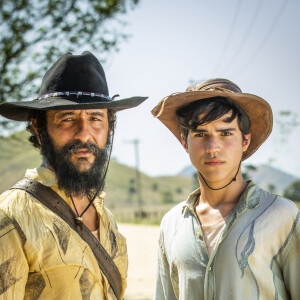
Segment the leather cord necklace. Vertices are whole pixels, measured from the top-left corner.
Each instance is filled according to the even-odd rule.
[[[220,188],[215,189],[209,186],[208,184],[200,172],[198,172],[201,177],[208,188],[212,190],[220,190],[226,187],[234,181],[236,181],[236,177],[240,169],[241,163],[240,161],[238,169],[235,175],[231,181],[227,184],[224,186]]]
[[[75,218],[76,225],[79,226],[81,231],[83,230],[83,219],[82,217],[84,214],[89,208],[92,204],[98,194],[98,191],[94,196],[90,202],[83,211],[79,216],[79,214],[76,207],[71,194],[70,195],[71,200],[73,205],[75,209],[76,214],[77,216]]]

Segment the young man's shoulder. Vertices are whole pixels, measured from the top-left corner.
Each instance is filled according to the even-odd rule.
[[[298,223],[298,218],[299,220],[300,213],[299,209],[294,202],[282,196],[278,195],[272,193],[259,188],[260,190],[260,203],[262,211],[266,212],[265,218],[269,219],[271,223],[275,222],[280,227],[284,227],[288,228],[294,224],[294,222]]]
[[[260,188],[261,192],[261,198],[262,198],[266,201],[270,201],[274,202],[274,208],[279,209],[283,212],[287,211],[287,212],[291,213],[296,214],[300,211],[299,210],[297,206],[293,201],[282,196],[277,194],[272,193]]]
[[[187,206],[187,201],[182,201],[176,205],[167,212],[162,219],[160,226],[160,228],[161,232],[170,235],[172,235],[173,232],[175,235],[178,229],[184,221],[184,217],[185,209],[187,209],[186,204]]]

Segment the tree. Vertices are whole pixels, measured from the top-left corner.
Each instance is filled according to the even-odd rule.
[[[78,52],[82,50],[93,50],[103,63],[106,59],[108,54],[113,50],[118,50],[118,44],[129,36],[121,32],[125,23],[120,20],[119,16],[126,13],[130,9],[136,6],[139,0],[14,0],[8,1],[0,0],[0,88],[0,103],[8,101],[21,101],[36,94],[42,76],[50,65],[66,52]]]
[[[163,191],[159,194],[161,194],[161,200],[163,204],[169,204],[174,202],[173,195],[171,191],[167,190],[166,190],[164,191]]]
[[[294,201],[300,202],[300,180],[298,180],[294,182],[286,188],[283,195],[284,197]]]
[[[246,180],[250,180],[251,176],[251,174],[255,172],[257,168],[253,165],[250,164],[246,165],[243,166],[242,175],[245,181]]]

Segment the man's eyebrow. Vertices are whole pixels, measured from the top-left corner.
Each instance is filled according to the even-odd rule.
[[[223,128],[221,129],[217,129],[217,132],[225,132],[232,131],[236,131],[236,128]]]
[[[76,114],[72,111],[67,111],[63,112],[57,113],[57,117],[59,118],[63,118],[63,117],[71,115],[75,115]]]
[[[200,129],[194,128],[196,129],[191,129],[191,132],[198,133],[208,132],[208,130]]]
[[[105,116],[104,112],[98,111],[94,111],[96,112],[88,112],[87,114],[94,116],[98,116],[103,117]]]
[[[225,132],[232,131],[236,131],[236,128],[222,128],[220,129],[215,130],[218,132]],[[191,129],[191,132],[198,133],[204,133],[209,131],[207,130],[201,129],[197,129],[197,128],[195,129]]]

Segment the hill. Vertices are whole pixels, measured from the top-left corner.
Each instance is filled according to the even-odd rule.
[[[273,167],[268,165],[262,165],[256,166],[252,170],[252,168],[247,171],[247,176],[253,180],[257,184],[264,189],[278,194],[282,195],[284,190],[292,183],[300,179],[296,177]],[[196,171],[192,165],[186,167],[178,173],[178,176],[187,177],[191,178]],[[242,172],[246,172],[245,167],[242,167]],[[247,166],[247,164],[244,165]]]
[[[1,176],[0,185],[0,192],[2,192],[10,187],[24,176],[26,169],[36,167],[41,164],[42,159],[38,151],[34,149],[28,141],[29,132],[23,131],[7,137],[0,137],[0,172]],[[192,179],[178,176],[151,177],[141,173],[141,183],[142,185],[141,194],[144,206],[148,206],[174,203],[183,201],[187,195],[192,191]],[[136,173],[135,169],[112,160],[110,164],[106,182],[106,186],[107,196],[105,202],[108,207],[115,210],[123,207],[138,206],[138,198],[136,190],[135,179]]]

